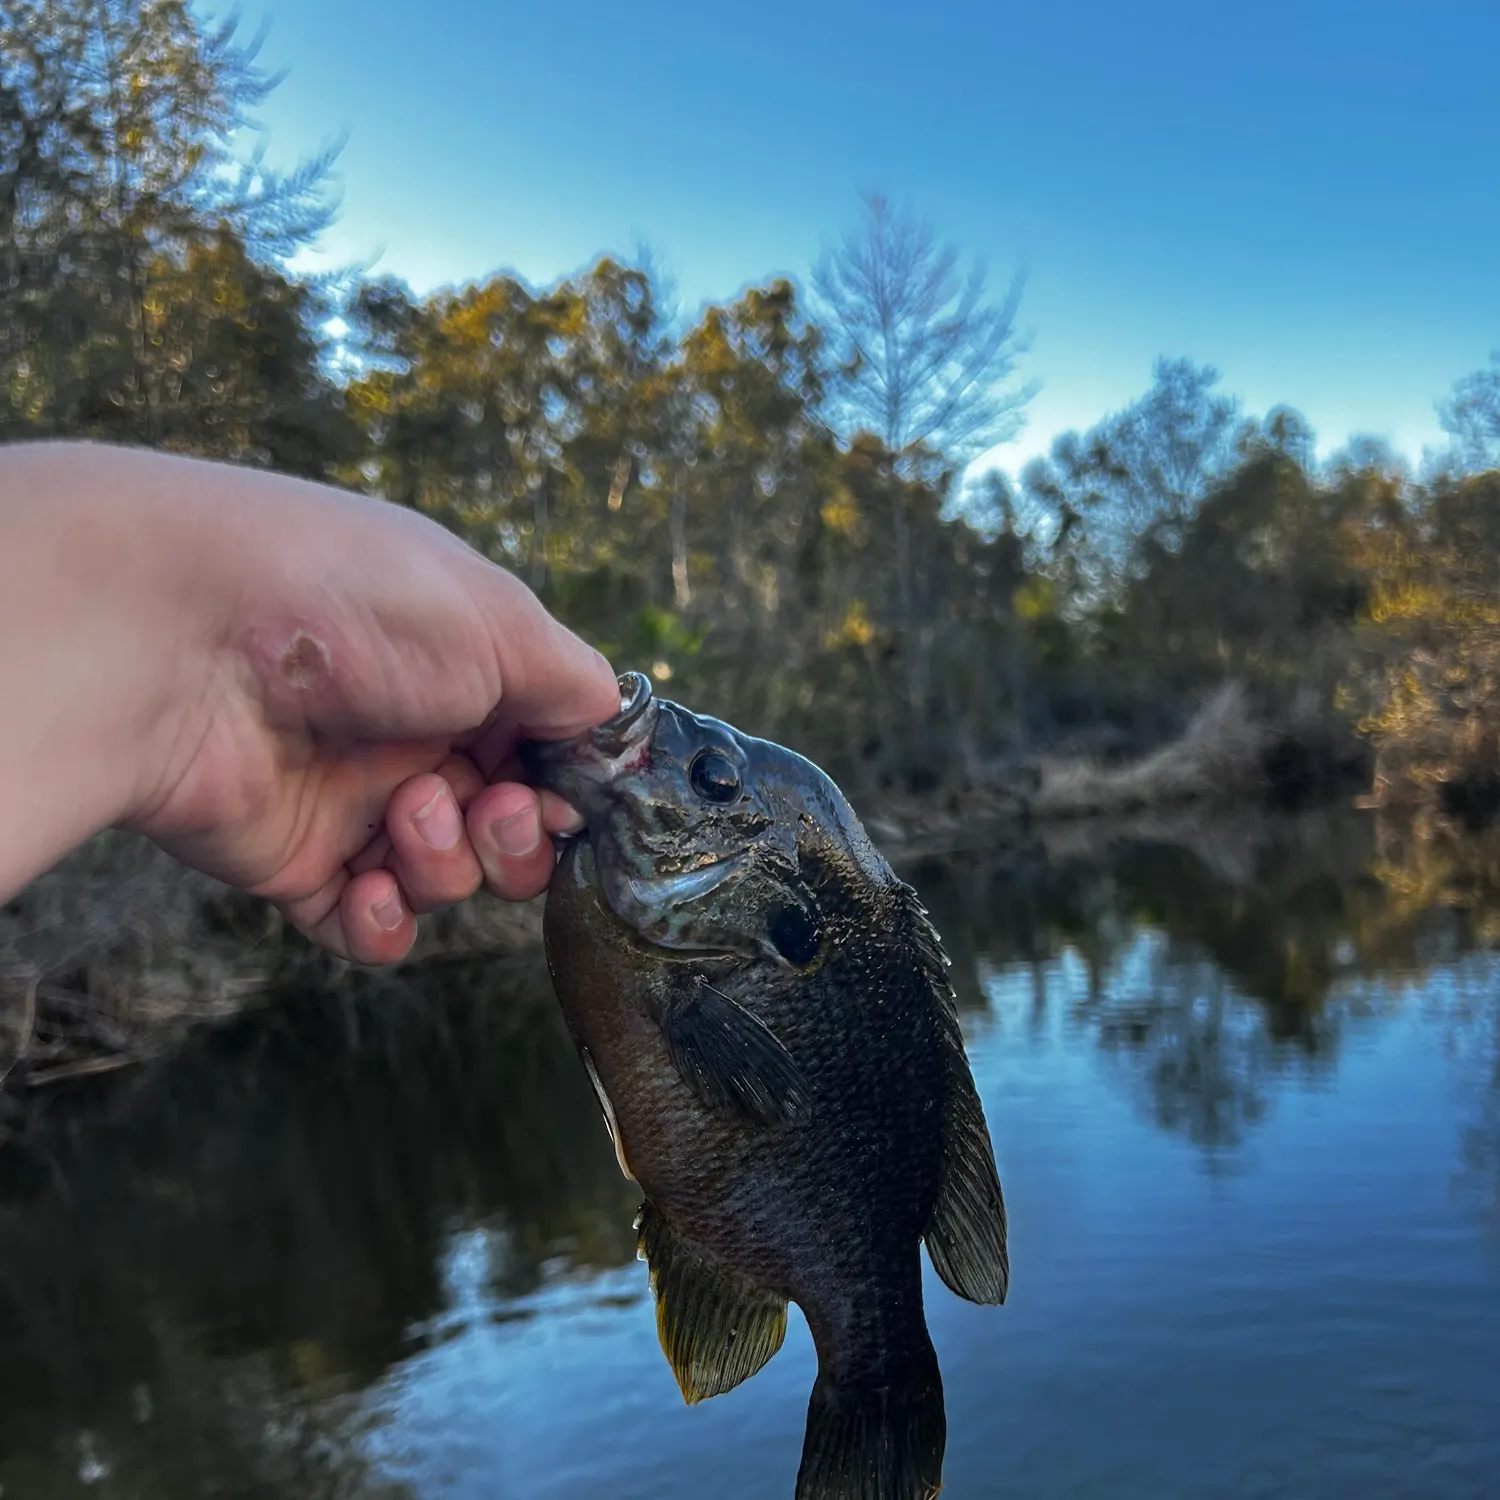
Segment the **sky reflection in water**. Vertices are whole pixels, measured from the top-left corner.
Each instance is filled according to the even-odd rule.
[[[1088,862],[1054,849],[1036,868],[967,855],[912,870],[951,944],[970,1047],[1012,1211],[1013,1288],[1004,1310],[963,1305],[928,1274],[929,1316],[949,1395],[948,1495],[967,1497],[1489,1496],[1500,1492],[1494,1351],[1500,1347],[1499,968],[1480,917],[1402,903],[1377,881],[1369,827],[1302,823],[1203,848],[1136,839]],[[800,1316],[772,1365],[733,1394],[686,1410],[656,1345],[645,1268],[631,1257],[630,1197],[533,961],[422,977],[414,997],[299,998],[280,1025],[206,1048],[55,1148],[49,1174],[11,1173],[0,1210],[0,1482],[11,1495],[272,1494],[311,1497],[790,1497],[814,1360]]]

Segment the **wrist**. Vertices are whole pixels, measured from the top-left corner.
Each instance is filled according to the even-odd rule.
[[[0,449],[0,690],[8,707],[0,767],[16,816],[7,815],[7,848],[0,851],[0,895],[17,889],[98,830],[139,817],[182,752],[212,676],[211,558],[203,554],[195,508],[178,504],[155,455],[76,443],[44,443]]]

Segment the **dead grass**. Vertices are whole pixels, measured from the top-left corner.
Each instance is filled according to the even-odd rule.
[[[1206,699],[1179,739],[1129,764],[1108,765],[1080,756],[1041,756],[1031,761],[990,768],[981,784],[942,796],[886,797],[862,813],[871,836],[885,851],[906,855],[992,843],[1009,829],[1087,819],[1113,819],[1244,798],[1264,788],[1263,758],[1276,737],[1272,728],[1256,716],[1241,685],[1230,681]]]
[[[177,863],[144,840],[110,831],[89,842],[0,910],[0,1086],[36,1088],[111,1069],[169,1051],[191,1027],[237,1015],[270,988],[300,974],[324,984],[336,982],[349,967],[313,948],[266,903],[242,896]],[[517,907],[481,897],[425,920],[410,961],[508,952],[536,941],[541,930],[539,904]]]
[[[1113,815],[1184,802],[1234,798],[1251,792],[1262,782],[1261,759],[1272,738],[1269,728],[1256,718],[1239,683],[1222,684],[1202,705],[1181,738],[1126,766],[1106,767],[1084,761],[1042,761],[1040,783],[1030,810],[1037,818],[1068,818]]]

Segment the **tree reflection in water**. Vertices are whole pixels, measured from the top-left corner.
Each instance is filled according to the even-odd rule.
[[[129,1451],[136,1485],[144,1464],[154,1493],[321,1496],[357,1483],[316,1399],[359,1389],[413,1349],[409,1330],[443,1310],[445,1249],[455,1229],[478,1229],[496,1249],[489,1263],[499,1293],[516,1296],[540,1285],[554,1260],[577,1268],[616,1266],[632,1258],[634,1198],[622,1179],[535,955],[505,964],[437,966],[398,978],[358,978],[344,995],[292,995],[83,1109],[42,1119],[0,1158],[0,1480],[10,1493],[35,1492],[13,1476],[38,1463],[74,1466],[66,1448],[86,1431],[99,1455]],[[291,1461],[296,1452],[328,1450],[316,1478]]]
[[[1083,966],[1087,981],[1076,1019],[1092,1027],[1101,1047],[1123,1060],[1131,1088],[1144,1092],[1155,1122],[1205,1148],[1234,1147],[1262,1117],[1279,1074],[1333,1074],[1346,1016],[1378,1004],[1435,967],[1491,947],[1500,936],[1500,867],[1494,845],[1342,809],[1298,816],[1185,814],[1050,830],[1016,849],[915,862],[901,872],[922,891],[948,946],[961,1011],[977,1015],[988,1006],[985,975],[1025,968],[1033,973],[1034,1024],[1046,1013],[1046,968],[1066,956]]]
[[[536,954],[502,962],[433,965],[389,976],[354,976],[340,992],[288,994],[151,1071],[32,1107],[25,1136],[0,1150],[0,1483],[8,1494],[64,1494],[107,1467],[129,1481],[123,1493],[316,1500],[398,1495],[363,1460],[361,1392],[428,1342],[450,1338],[473,1307],[446,1282],[456,1242],[475,1252],[487,1303],[511,1306],[557,1279],[630,1263],[635,1190],[623,1182]],[[1058,1001],[1046,980],[1060,962],[1079,965],[1087,982],[1068,986],[1068,1026],[1091,1039],[1152,1121],[1191,1142],[1221,1169],[1259,1124],[1285,1078],[1334,1071],[1350,1016],[1402,1000],[1403,988],[1436,968],[1457,974],[1500,933],[1490,851],[1346,814],[1291,819],[1249,815],[1056,831],[1017,847],[925,860],[907,869],[944,934],[961,1009],[974,1022],[988,1009],[996,973],[1027,976],[1031,1025],[1042,1026]],[[1482,980],[1424,990],[1476,1083],[1458,1174],[1500,1232],[1500,1027],[1493,988]]]

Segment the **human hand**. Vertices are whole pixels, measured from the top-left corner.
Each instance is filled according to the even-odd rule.
[[[464,899],[482,885],[504,899],[527,899],[544,889],[554,864],[551,836],[579,826],[573,809],[510,778],[519,736],[562,737],[603,721],[619,709],[615,676],[604,659],[551,618],[528,589],[424,517],[393,505],[258,472],[118,450],[72,448],[73,480],[97,499],[103,529],[125,513],[137,545],[121,550],[102,609],[112,630],[129,636],[141,703],[153,705],[115,821],[142,832],[184,862],[278,905],[298,928],[334,952],[364,964],[399,960],[415,941],[415,915]]]

